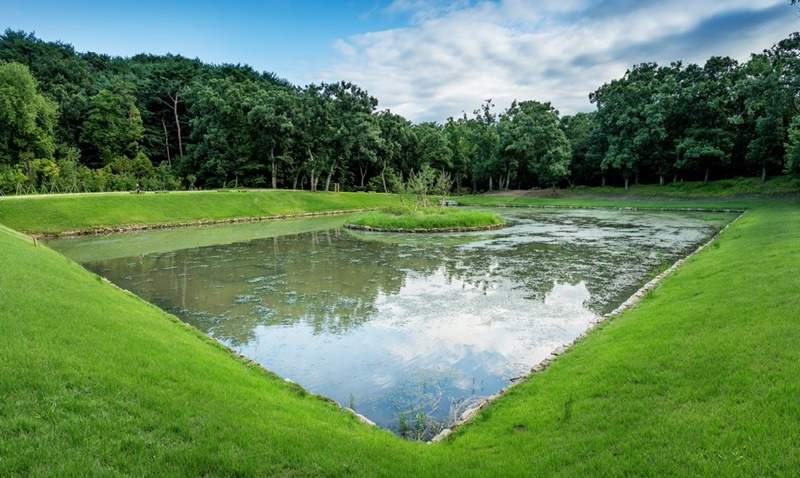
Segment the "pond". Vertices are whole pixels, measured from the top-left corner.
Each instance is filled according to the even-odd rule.
[[[614,309],[659,270],[691,252],[734,217],[729,214],[592,210],[498,209],[512,225],[499,231],[426,235],[351,232],[342,228],[347,216],[165,230],[49,241],[48,245],[133,293],[173,314],[277,374],[354,409],[388,430],[423,438],[457,416],[467,405],[499,391],[562,344],[573,340],[599,316]]]

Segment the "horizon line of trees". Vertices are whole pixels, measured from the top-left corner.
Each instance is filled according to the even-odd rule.
[[[702,180],[798,173],[800,162],[800,34],[796,33],[742,63],[726,57],[712,57],[703,65],[645,63],[633,66],[623,77],[604,84],[588,96],[596,111],[562,116],[549,102],[516,101],[499,113],[489,99],[471,114],[438,122],[413,123],[389,110],[379,110],[377,100],[355,84],[344,82],[295,86],[271,73],[260,73],[245,65],[212,65],[177,55],[138,55],[124,59],[91,52],[79,53],[69,44],[42,41],[29,32],[7,30],[0,37],[0,194],[123,190],[237,187],[235,186],[327,190],[338,182],[343,190],[391,192],[396,184],[427,167],[451,176],[457,193],[513,188],[520,189],[609,184],[627,187],[631,181],[664,184],[669,181]]]

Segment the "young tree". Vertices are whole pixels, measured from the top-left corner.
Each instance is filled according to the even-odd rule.
[[[380,141],[379,131],[372,117],[378,101],[353,83],[343,81],[338,83],[323,85],[323,92],[325,100],[331,104],[331,114],[330,118],[335,132],[333,136],[333,148],[335,153],[330,155],[325,189],[328,190],[334,172],[338,170],[345,173],[358,167],[360,171],[371,162],[377,153]],[[361,179],[363,185],[364,174]]]
[[[449,118],[445,124],[443,132],[448,142],[451,153],[451,161],[453,174],[457,192],[461,193],[462,180],[468,180],[472,166],[471,164],[475,157],[475,147],[469,140],[469,134],[466,115],[456,120]]]
[[[413,143],[413,155],[417,162],[414,166],[421,168],[426,165],[435,170],[445,171],[450,169],[452,158],[452,151],[441,126],[432,122],[425,122],[412,126],[411,130],[415,140]]]
[[[358,171],[360,179],[360,188],[366,188],[365,181],[369,171],[370,166],[376,166],[379,162],[379,153],[383,148],[384,142],[378,122],[378,115],[362,113],[357,115],[350,127],[350,133],[352,137],[351,149],[350,154],[352,163],[358,166]]]
[[[257,93],[252,101],[253,107],[247,115],[247,121],[251,131],[254,154],[268,163],[270,172],[270,184],[273,189],[277,188],[279,169],[279,165],[287,165],[291,160],[290,153],[295,132],[295,126],[297,110],[296,96],[291,92],[283,88],[274,88]]]
[[[560,122],[560,127],[569,141],[572,154],[571,162],[569,166],[570,176],[568,180],[571,186],[578,184],[586,185],[595,183],[600,173],[600,161],[596,161],[596,156],[591,156],[590,151],[597,128],[595,111],[590,113],[580,113],[562,116]]]
[[[515,166],[523,172],[529,172],[535,176],[539,184],[552,187],[554,192],[559,182],[567,178],[569,174],[568,168],[571,157],[571,151],[568,139],[559,126],[558,111],[553,108],[550,103],[542,103],[535,101],[526,101],[518,103],[515,100],[502,116],[498,126],[500,138],[501,154],[515,159],[508,163],[508,182],[511,178],[511,168]]]
[[[674,111],[671,117],[671,127],[670,136],[673,140],[676,157],[674,164],[677,170],[682,171],[696,170],[701,172],[704,182],[708,182],[712,168],[726,168],[731,164],[736,125],[729,120],[736,112],[734,88],[742,73],[736,60],[725,57],[711,57],[703,67],[693,64],[676,74],[678,89]]]
[[[305,161],[299,161],[298,168],[295,168],[296,182],[299,175],[307,173],[309,181],[309,188],[312,192],[317,190],[319,178],[325,170],[335,164],[331,157],[334,153],[334,145],[337,129],[333,122],[333,103],[326,100],[325,86],[311,85],[306,87],[300,96],[297,123],[295,130],[296,134],[294,141],[298,157],[305,157]]]
[[[387,180],[387,172],[399,170],[403,157],[411,151],[412,138],[411,125],[404,117],[391,113],[388,109],[377,113],[377,124],[380,130],[382,141],[378,154],[377,159],[380,170],[379,174],[383,191],[389,193],[389,186],[394,186],[391,182]]]
[[[800,115],[796,115],[793,119],[789,126],[787,143],[784,145],[786,151],[785,155],[786,167],[785,172],[792,174],[800,173]]]
[[[796,33],[759,55],[753,55],[746,67],[747,77],[741,84],[745,108],[745,120],[752,125],[752,138],[748,145],[745,158],[751,169],[760,172],[762,183],[766,178],[767,170],[780,171],[785,155],[784,144],[788,138],[787,128],[798,111],[796,99],[800,94],[800,34]]]
[[[97,166],[103,166],[122,156],[133,158],[138,154],[144,131],[142,120],[138,109],[135,103],[135,97],[133,93],[133,85],[123,81],[114,81],[91,98],[89,113],[83,125],[82,141],[87,145],[96,159],[93,163]]]
[[[471,166],[470,177],[471,175],[473,194],[478,188],[478,182],[488,180],[488,189],[493,190],[493,178],[499,175],[498,166],[498,149],[499,137],[497,129],[498,117],[492,110],[495,106],[489,98],[482,104],[480,108],[473,111],[473,117],[466,120],[469,141],[474,145],[472,152],[474,156],[470,162]]]
[[[27,67],[21,64],[0,62],[0,165],[18,165],[24,153],[40,159],[53,159],[55,148],[54,128],[57,116],[57,106],[37,91],[37,84]]]
[[[666,137],[664,117],[658,106],[658,102],[653,103],[653,94],[659,87],[658,66],[654,63],[643,63],[628,71],[623,78],[604,85],[599,89],[590,95],[590,100],[598,105],[597,116],[599,127],[605,135],[608,146],[601,165],[603,171],[610,169],[616,170],[623,178],[626,191],[632,176],[638,179],[638,173],[653,152],[661,148]]]
[[[261,166],[254,158],[247,116],[250,109],[250,100],[260,87],[252,82],[238,82],[230,78],[210,80],[206,85],[195,88],[190,93],[192,105],[190,109],[192,131],[191,136],[192,144],[182,165],[183,170],[187,173],[197,174],[202,182],[215,187],[226,185],[231,181],[238,186],[240,178],[246,182]]]
[[[32,33],[8,29],[0,37],[0,60],[26,65],[37,82],[39,92],[59,107],[58,120],[54,127],[56,142],[72,146],[78,146],[83,121],[88,114],[89,98],[96,88],[98,72],[83,55],[78,54],[71,45],[58,42],[45,42],[39,39]]]

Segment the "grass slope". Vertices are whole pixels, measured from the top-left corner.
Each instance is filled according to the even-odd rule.
[[[759,203],[759,199],[690,198],[681,200],[668,198],[658,197],[653,198],[623,195],[604,197],[583,197],[579,195],[571,195],[564,197],[553,197],[546,195],[539,197],[528,197],[497,195],[488,195],[484,196],[463,196],[454,198],[460,205],[470,206],[547,207],[596,208],[621,208],[677,209],[743,210]]]
[[[235,476],[268,476],[272,475],[335,476],[346,474],[381,475],[381,464],[392,461],[411,468],[422,444],[403,443],[387,432],[362,426],[355,418],[259,369],[234,358],[228,351],[160,310],[116,288],[45,247],[34,248],[31,241],[0,232],[0,303],[4,304],[0,316],[0,392],[0,476]]]
[[[253,192],[247,191],[175,192],[167,194],[145,194],[137,195],[126,193],[94,194],[54,196],[16,196],[0,198],[0,223],[17,230],[33,233],[52,234],[69,231],[88,231],[132,225],[163,225],[220,221],[241,218],[279,216],[372,208],[397,204],[393,196],[381,194],[308,192],[263,190]]]
[[[385,432],[364,427],[349,415],[240,360],[169,315],[108,284],[58,254],[4,228],[0,231],[0,422],[0,476],[201,476],[287,475],[292,476],[752,476],[792,476],[800,467],[800,303],[800,200],[788,199],[738,202],[751,210],[717,240],[718,246],[707,248],[668,278],[638,306],[600,327],[554,362],[549,369],[526,380],[442,443],[433,446],[404,442]],[[630,205],[605,200],[604,205]]]
[[[800,468],[800,384],[796,379],[800,366],[800,210],[798,201],[772,203],[752,209],[717,240],[718,247],[708,248],[666,279],[642,304],[592,333],[589,339],[579,343],[546,372],[520,385],[455,440],[453,446],[462,450],[465,456],[479,456],[484,449],[526,450],[526,467],[532,475],[589,476],[787,476]]]
[[[578,189],[574,193],[596,196],[608,196],[617,197],[621,194],[629,196],[654,197],[670,197],[679,199],[694,198],[728,198],[785,195],[797,195],[800,191],[800,178],[789,176],[775,176],[762,183],[759,178],[741,178],[713,181],[705,184],[701,181],[668,183],[663,186],[652,184],[631,185],[628,192],[620,191],[620,187],[613,187]]]

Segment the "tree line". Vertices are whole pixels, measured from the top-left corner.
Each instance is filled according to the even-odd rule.
[[[797,173],[800,168],[800,34],[795,34],[742,63],[726,57],[712,57],[703,66],[678,62],[665,66],[645,62],[588,95],[596,111],[562,116],[549,102],[516,101],[499,113],[490,99],[468,116],[415,124],[388,110],[378,110],[378,100],[350,82],[312,84],[300,88],[271,73],[263,73],[241,64],[214,65],[176,55],[138,55],[124,59],[91,52],[80,53],[67,43],[42,41],[33,34],[9,29],[0,38],[0,193],[71,192],[146,189],[254,187],[330,190],[335,182],[344,190],[390,191],[415,172],[432,169],[450,176],[458,193],[512,188],[521,189],[608,184],[628,187],[631,181],[661,182],[744,176]]]

